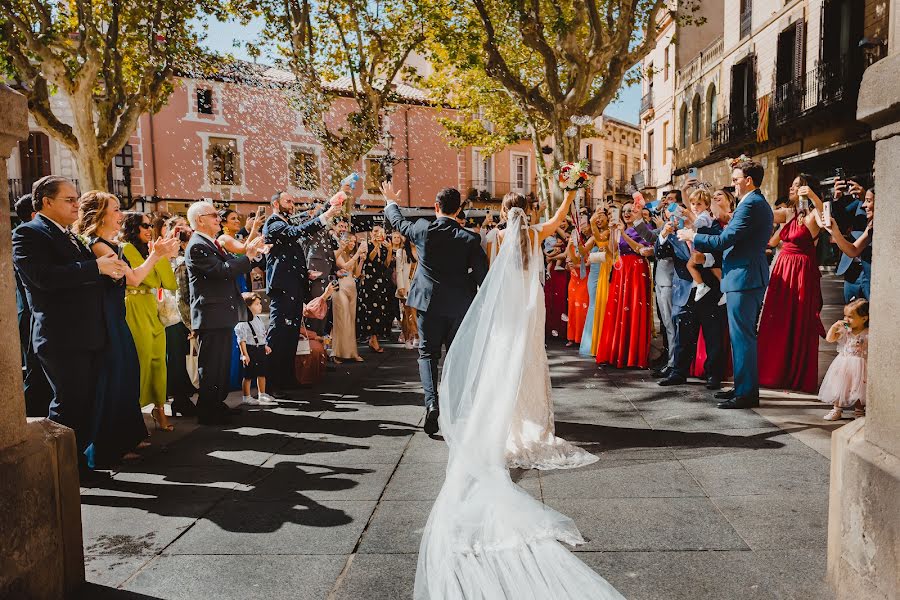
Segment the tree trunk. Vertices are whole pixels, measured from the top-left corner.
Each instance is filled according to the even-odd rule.
[[[72,129],[78,144],[78,148],[70,148],[75,156],[78,172],[79,187],[82,193],[89,191],[108,191],[107,172],[109,164],[101,159],[100,150],[94,118],[95,108],[90,87],[86,87],[68,96],[69,105],[73,115],[73,124]]]
[[[571,137],[567,136],[566,132],[568,120],[555,119],[551,124],[551,129],[553,137],[553,169],[556,170],[563,164],[577,161],[580,157],[580,128],[576,127],[576,135]],[[555,185],[551,187],[552,197],[551,212],[555,211],[558,206],[562,203],[563,197],[562,189]]]
[[[76,161],[78,169],[78,182],[81,193],[92,191],[99,191],[108,192],[109,190],[107,175],[108,164],[103,164],[99,157],[98,153],[93,153],[86,151],[83,148],[76,153]]]

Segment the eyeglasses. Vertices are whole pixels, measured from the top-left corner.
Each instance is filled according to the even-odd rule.
[[[736,183],[746,178],[746,176],[743,176],[739,177],[732,177],[732,179],[731,179],[733,183]]]
[[[141,229],[148,230],[151,228],[151,224],[142,222],[142,223],[138,224]]]
[[[213,216],[217,217],[219,215],[215,212],[210,212],[212,213],[206,213],[199,215],[198,214],[198,218]]]
[[[50,198],[52,199],[50,200],[60,200],[66,203],[71,205],[75,205],[79,203],[79,198],[77,197],[71,196],[69,197]]]

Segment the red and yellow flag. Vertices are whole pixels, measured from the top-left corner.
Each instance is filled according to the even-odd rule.
[[[769,121],[769,101],[770,97],[768,94],[758,99],[758,116],[757,141],[760,143],[769,141],[768,129]]]

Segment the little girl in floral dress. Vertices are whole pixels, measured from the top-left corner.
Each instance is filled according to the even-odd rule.
[[[823,418],[832,421],[841,419],[843,409],[854,408],[854,416],[858,418],[865,415],[866,395],[869,312],[869,302],[863,299],[858,299],[845,306],[844,311],[845,318],[833,324],[825,337],[828,342],[837,342],[838,355],[831,364],[821,385],[818,397],[820,401],[833,405],[832,410]]]

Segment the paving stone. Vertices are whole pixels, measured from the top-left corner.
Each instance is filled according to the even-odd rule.
[[[145,506],[147,508],[134,508],[120,504],[109,505],[82,503],[82,527],[85,553],[92,555],[110,555],[129,556],[152,555],[158,553],[194,524],[195,520],[208,507],[182,506],[183,515],[161,515],[153,512],[153,498],[143,500],[138,502],[133,498],[123,499],[118,497],[116,501],[124,500],[130,504]],[[99,502],[98,498],[90,498],[94,502]]]
[[[424,501],[384,501],[380,503],[368,528],[363,536],[358,552],[366,554],[388,554],[417,552],[423,531],[432,508],[433,500]]]
[[[410,554],[358,554],[353,557],[351,565],[335,594],[334,600],[407,600],[412,597],[417,560],[417,553]]]
[[[113,554],[111,555],[85,555],[85,573],[86,581],[96,585],[114,588],[122,584],[145,565],[153,560],[153,555],[125,555]]]
[[[336,500],[379,500],[395,466],[390,464],[371,463],[365,467],[319,464],[303,461],[301,456],[296,459],[280,456],[281,461],[274,457],[256,472],[256,479],[249,483],[253,491],[239,495],[248,502],[275,502],[302,501],[306,498],[319,501]]]
[[[712,500],[751,548],[755,550],[785,550],[794,549],[827,548],[827,522],[828,512],[826,495],[812,493],[771,496],[754,495],[742,496],[712,497]]]
[[[592,500],[580,499],[557,499],[549,498],[545,501],[550,507],[573,519],[588,543],[577,548],[582,551],[678,550],[689,551],[717,549],[749,549],[733,528],[708,499],[693,497],[689,498],[619,498]]]
[[[541,474],[541,486],[544,499],[553,498],[585,499],[606,498],[678,497],[705,496],[704,492],[687,471],[676,460],[658,461],[606,460],[575,470],[546,471]]]
[[[345,562],[344,556],[274,555],[237,556],[217,555],[180,555],[158,557],[125,586],[127,590],[155,598],[194,600],[204,598],[220,600],[237,600],[287,598],[298,600],[321,600],[326,597]]]
[[[578,553],[580,558],[604,577],[629,600],[670,600],[674,599],[699,600],[757,600],[761,599],[826,600],[833,597],[823,580],[825,563],[824,552],[793,551],[771,556],[749,551],[701,551],[697,552],[592,552]],[[777,559],[785,561],[778,566]],[[818,557],[819,563],[812,562]]]
[[[296,554],[348,554],[353,548],[376,503],[371,501],[336,501],[318,502],[309,498],[302,497],[281,502],[265,502],[251,503],[239,498],[224,501],[211,510],[188,531],[166,550],[166,554],[262,554],[273,553]]]
[[[321,464],[364,466],[371,464],[396,464],[400,459],[412,433],[410,432],[402,435],[380,436],[376,434],[365,437],[330,435],[306,435],[293,441],[268,458],[265,467],[275,463],[298,458],[305,462]]]
[[[797,454],[786,452],[742,452],[681,460],[682,464],[698,481],[710,496],[741,496],[757,494],[772,495],[794,494],[806,487],[810,492],[826,496],[829,483],[829,462],[815,452]]]
[[[438,437],[433,438],[420,431],[414,434],[408,448],[403,457],[402,463],[411,463],[436,462],[446,465],[449,455],[449,449],[445,441]]]
[[[391,478],[390,482],[385,490],[384,500],[427,500],[432,501],[436,498],[444,482],[446,471],[446,464],[432,462],[434,463],[401,463]]]

